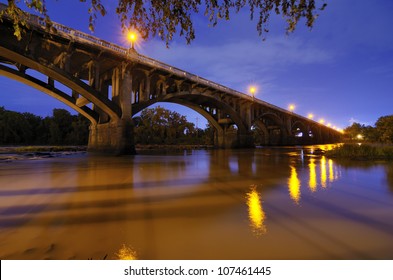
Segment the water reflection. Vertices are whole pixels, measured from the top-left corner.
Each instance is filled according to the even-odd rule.
[[[115,255],[116,255],[117,259],[122,260],[135,260],[139,259],[137,257],[136,251],[130,247],[123,244],[121,248],[119,250]]]
[[[351,162],[347,165],[298,148],[266,148],[247,151],[195,151],[191,154],[140,155],[133,157],[97,157],[83,156],[72,158],[23,161],[0,165],[0,258],[5,259],[99,259],[107,255],[114,259],[348,259],[393,258],[393,165],[389,163],[376,164]]]
[[[248,208],[248,212],[250,224],[253,231],[256,235],[261,235],[266,233],[266,227],[264,223],[265,219],[265,213],[262,207],[262,204],[260,200],[260,196],[256,189],[256,185],[252,185],[249,191],[246,195]]]
[[[290,177],[288,181],[288,183],[289,193],[292,200],[297,204],[299,204],[301,195],[301,191],[300,190],[301,184],[295,167],[294,166],[290,166],[291,170]]]
[[[391,192],[392,191],[393,193],[393,164],[391,164],[386,166],[386,173],[387,181]]]
[[[321,184],[323,188],[326,188],[327,174],[326,164],[326,160],[325,156],[322,156],[321,160],[320,160],[321,178]]]
[[[290,174],[288,180],[288,188],[290,197],[296,204],[300,203],[302,192],[301,185],[308,185],[309,190],[313,193],[317,191],[318,186],[325,188],[339,178],[339,172],[337,172],[337,166],[331,158],[327,160],[325,156],[319,157],[310,157],[308,160],[308,168],[304,168],[302,164],[297,166],[294,162],[290,166]],[[303,173],[308,172],[308,176]]]
[[[329,172],[329,182],[333,182],[334,181],[334,177],[333,164],[333,160],[331,159],[328,160]]]
[[[309,164],[309,187],[312,192],[315,192],[317,187],[317,183],[316,168],[315,159],[313,158],[311,158]]]

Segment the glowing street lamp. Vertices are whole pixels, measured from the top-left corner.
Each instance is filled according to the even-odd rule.
[[[314,116],[311,112],[309,115],[308,113],[308,118],[311,119],[315,118],[314,117]]]
[[[250,94],[251,93],[253,101],[254,101],[256,91],[256,87],[255,86],[251,86],[249,89]]]
[[[127,39],[131,42],[131,49],[134,49],[134,45],[137,40],[137,34],[135,32],[131,31],[129,31],[127,35]]]
[[[292,112],[294,111],[295,107],[295,105],[291,104],[289,106],[289,111]]]
[[[325,120],[324,119],[320,119],[319,122],[320,124],[324,124],[325,122]]]

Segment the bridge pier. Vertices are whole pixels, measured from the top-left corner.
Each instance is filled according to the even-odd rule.
[[[215,146],[222,149],[243,148],[251,148],[255,147],[254,142],[254,140],[252,134],[241,134],[237,133],[230,131],[232,132],[227,132],[217,135],[216,140]]]
[[[238,134],[237,137],[237,147],[240,148],[254,148],[255,146],[253,137],[252,133],[248,133],[246,134]]]
[[[111,122],[103,124],[91,125],[90,128],[88,148],[88,152],[97,153],[107,154],[124,155],[135,154],[134,137],[133,129],[133,125],[131,121],[119,120],[115,122]]]

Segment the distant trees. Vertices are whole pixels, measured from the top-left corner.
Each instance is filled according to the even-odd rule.
[[[389,115],[391,116],[384,116],[379,118],[376,123],[375,126],[376,133],[380,142],[388,143],[392,144],[393,142],[393,115]]]
[[[89,133],[89,121],[81,115],[72,115],[67,110],[61,109],[54,109],[52,115],[44,118],[30,113],[21,113],[7,110],[3,107],[0,107],[0,145],[87,145]],[[135,130],[135,144],[157,144],[172,145],[181,144],[204,145],[212,145],[213,141],[214,129],[209,126],[205,129],[197,129],[193,123],[187,121],[186,117],[180,114],[158,106],[158,107],[146,109],[141,112],[140,116],[134,118]]]
[[[193,123],[187,121],[186,117],[176,112],[171,111],[158,106],[156,107],[143,110],[139,116],[134,118],[135,130],[134,128],[135,136],[135,144],[164,144],[168,145],[179,144],[211,144],[209,130],[197,129]]]
[[[371,142],[379,142],[389,144],[393,144],[393,114],[388,116],[383,116],[378,119],[374,126],[369,126],[363,125],[359,123],[354,123],[350,126],[344,129],[345,134],[347,135],[350,140],[355,140],[360,138],[366,141]]]
[[[80,115],[71,115],[67,110],[61,109],[53,109],[53,116],[43,118],[30,113],[21,113],[7,110],[3,107],[0,107],[0,145],[31,144],[40,144],[44,145],[48,144],[55,145],[86,145],[88,140],[88,133],[89,121]]]

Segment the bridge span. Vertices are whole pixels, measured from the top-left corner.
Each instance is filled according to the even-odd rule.
[[[332,143],[339,141],[341,136],[338,131],[302,116],[172,66],[140,54],[133,49],[127,49],[57,23],[53,23],[53,29],[47,30],[43,19],[34,15],[28,15],[27,20],[28,25],[24,30],[20,41],[15,37],[12,22],[4,15],[0,24],[0,74],[33,87],[61,101],[85,116],[91,122],[89,136],[88,150],[92,152],[101,152],[119,154],[130,154],[135,153],[132,116],[156,102],[170,102],[180,104],[196,111],[206,118],[215,129],[215,146],[221,148],[242,148],[254,146],[253,129],[258,130],[261,145],[294,145]],[[46,79],[38,79],[34,73],[39,73]],[[6,5],[0,4],[0,10],[6,9]],[[64,86],[68,88],[68,93],[63,90]],[[234,124],[238,129],[231,129]]]

